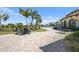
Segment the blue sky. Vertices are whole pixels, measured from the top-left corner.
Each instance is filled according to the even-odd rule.
[[[42,24],[48,24],[49,22],[55,22],[61,19],[61,18],[63,18],[66,14],[70,13],[72,11],[76,10],[76,9],[78,9],[78,7],[32,7],[33,10],[37,10],[41,16],[42,18]],[[8,23],[20,23],[20,22],[22,23],[25,24],[26,21],[25,20],[26,18],[23,16],[19,14],[19,7],[3,7],[3,8],[0,8],[0,11],[7,13],[9,15],[9,19],[6,22],[2,22],[3,24],[8,24]],[[23,9],[26,9],[30,7],[22,7]],[[20,7],[21,8],[21,7]],[[29,22],[30,22],[30,21]]]

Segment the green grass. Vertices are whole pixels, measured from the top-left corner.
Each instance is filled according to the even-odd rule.
[[[41,29],[35,30],[33,31],[36,32],[44,32],[48,30],[42,28]]]
[[[66,43],[65,44],[67,48],[65,49],[68,49],[74,52],[79,52],[79,31],[77,31],[65,37],[65,41]]]
[[[71,34],[71,35],[75,37],[79,37],[79,31],[77,31]]]
[[[14,32],[0,32],[0,35],[9,34],[14,34]]]
[[[10,34],[14,34],[16,32],[10,31],[0,31],[0,35]],[[38,30],[31,30],[31,32],[43,32],[48,30],[42,28]]]

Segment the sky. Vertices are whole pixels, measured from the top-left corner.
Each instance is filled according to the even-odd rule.
[[[79,9],[78,7],[31,7],[33,10],[37,10],[41,16],[42,20],[42,24],[47,24],[51,22],[55,22],[58,21],[66,15],[71,12],[77,9]],[[2,24],[15,23],[13,24],[17,23],[21,23],[25,24],[26,22],[26,18],[20,14],[19,13],[19,8],[26,9],[30,7],[1,7],[0,10],[0,12],[3,12],[8,14],[9,16],[9,18],[6,22],[2,21]],[[31,18],[29,21],[30,23]]]

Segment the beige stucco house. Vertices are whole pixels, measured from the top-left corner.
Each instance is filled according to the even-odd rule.
[[[59,23],[58,21],[57,23],[57,27],[62,29],[66,29],[71,28],[69,29],[75,28],[79,28],[79,9],[76,10],[71,12],[64,17],[65,18],[60,19]]]

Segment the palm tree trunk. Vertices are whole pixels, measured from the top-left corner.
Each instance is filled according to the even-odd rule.
[[[28,21],[28,17],[26,20],[26,28],[28,28],[29,30]]]
[[[40,29],[40,24],[38,22],[38,29]]]
[[[36,21],[36,31],[38,28],[38,21]]]
[[[30,26],[32,26],[33,22],[33,16],[30,24]]]
[[[26,17],[26,26],[28,26],[28,22],[27,21],[28,19]]]
[[[0,20],[0,32],[1,30],[1,18]]]
[[[30,28],[32,31],[33,25],[32,27],[33,23],[33,16],[30,24]]]

